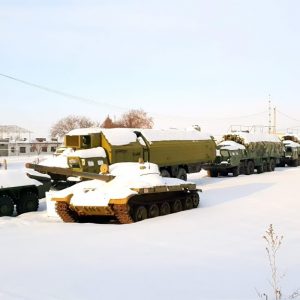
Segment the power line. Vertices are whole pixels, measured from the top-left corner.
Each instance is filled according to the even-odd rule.
[[[107,103],[101,103],[94,100],[79,96],[74,95],[69,93],[67,93],[51,88],[41,85],[27,81],[11,76],[1,73],[0,72],[0,76],[13,80],[26,85],[32,87],[51,93],[71,99],[73,99],[84,102],[90,104],[97,105],[106,106],[123,110],[127,110],[125,109],[127,108],[114,105]]]
[[[11,80],[21,83],[25,85],[45,91],[54,94],[79,101],[89,104],[96,105],[105,106],[122,110],[128,110],[129,108],[113,105],[108,103],[95,101],[95,100],[79,96],[64,92],[51,88],[38,84],[25,80],[12,76],[1,73],[0,72],[0,76],[4,77]],[[222,120],[241,119],[248,118],[264,114],[268,111],[264,111],[262,112],[247,115],[235,116],[221,117],[213,118],[215,117],[210,118],[206,118],[192,117],[187,117],[180,115],[180,116],[160,114],[150,112],[154,117],[168,119],[179,119],[177,118],[188,120],[194,120],[198,118],[202,122],[209,122],[215,120]]]
[[[278,112],[282,115],[294,121],[299,122],[300,122],[300,120],[299,120],[288,115],[284,113],[277,110],[277,112]]]

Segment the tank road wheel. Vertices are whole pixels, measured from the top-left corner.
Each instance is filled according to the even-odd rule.
[[[38,195],[35,193],[31,191],[27,191],[22,194],[20,199],[17,204],[16,209],[17,209],[17,213],[20,214],[28,212],[37,211],[39,206],[39,204]]]
[[[3,216],[11,216],[13,215],[14,207],[14,203],[12,199],[12,198],[7,195],[0,195],[0,217]]]
[[[235,167],[232,171],[233,178],[234,177],[235,177],[239,176],[240,172],[239,167]]]
[[[160,207],[160,214],[161,216],[170,214],[171,211],[170,206],[168,202],[163,202]]]
[[[161,171],[161,176],[164,177],[171,177],[170,173],[167,171],[169,170],[163,169]]]
[[[197,208],[199,204],[199,194],[197,193],[193,193],[192,196],[193,208]]]
[[[172,211],[173,213],[180,212],[182,209],[182,204],[180,200],[178,199],[177,199],[173,202],[172,207]]]
[[[177,178],[178,178],[185,181],[187,180],[187,174],[185,169],[183,168],[179,168],[178,175],[177,173]]]
[[[145,219],[147,219],[148,216],[147,211],[147,210],[144,205],[143,207],[142,205],[137,207],[136,208],[134,211],[134,221],[136,222],[141,221]]]
[[[151,218],[158,217],[159,215],[159,208],[157,204],[154,204],[150,205],[150,206],[148,210],[148,214],[149,218]]]
[[[184,210],[188,210],[192,208],[193,208],[193,201],[191,197],[189,196],[187,196],[183,201],[183,208]]]

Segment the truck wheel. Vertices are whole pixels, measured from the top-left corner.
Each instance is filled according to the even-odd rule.
[[[245,163],[244,171],[245,175],[250,175],[251,173],[251,163],[253,162],[249,161]]]
[[[178,175],[177,173],[177,178],[178,178],[185,181],[187,180],[187,174],[185,169],[183,168],[179,168]]]
[[[12,199],[12,198],[7,195],[1,195],[0,198],[0,216],[11,216],[13,215],[14,207],[14,203]]]
[[[275,162],[272,158],[270,161],[270,170],[273,172],[275,169]]]
[[[39,202],[37,194],[31,191],[27,191],[22,194],[20,199],[17,204],[17,213],[20,214],[33,211],[37,211],[39,206]]]
[[[257,166],[257,173],[260,174],[264,172],[263,170],[263,166],[261,165],[259,166]]]
[[[254,167],[254,162],[253,161],[249,161],[249,164],[248,165],[250,174],[254,174],[255,166]]]
[[[271,172],[272,171],[272,167],[271,163],[272,165],[272,160],[270,160],[267,164],[267,172]]]
[[[235,167],[232,171],[233,177],[235,177],[239,176],[240,172],[239,169],[239,167]]]
[[[268,165],[266,161],[263,161],[263,170],[264,172],[268,172]]]
[[[217,177],[218,175],[218,171],[213,169],[211,169],[209,173],[210,173],[210,177]]]

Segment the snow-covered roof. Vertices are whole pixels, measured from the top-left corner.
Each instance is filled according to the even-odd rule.
[[[200,132],[197,130],[188,130],[170,129],[166,130],[162,129],[140,129],[136,131],[141,132],[144,137],[150,142],[163,141],[168,141],[173,140],[177,141],[182,140],[211,140],[211,135]]]
[[[236,135],[244,139],[245,144],[247,144],[253,142],[280,142],[280,138],[276,135],[272,134],[263,134],[265,133],[259,134],[253,134],[246,132],[235,132],[230,134],[235,135]]]
[[[300,148],[300,144],[292,141],[290,140],[286,140],[282,142],[284,143],[283,144],[290,147],[295,148]]]
[[[74,150],[71,148],[66,148],[60,155],[51,157],[39,163],[43,166],[56,167],[66,168],[70,167],[68,165],[67,157],[70,156],[74,155]]]
[[[0,188],[8,188],[21,186],[34,185],[38,186],[43,184],[38,181],[30,178],[26,175],[26,171],[22,170],[0,170]]]
[[[104,135],[110,144],[116,146],[127,145],[131,143],[136,142],[137,138],[136,134],[134,133],[134,129],[124,128],[113,128],[109,129],[102,129],[102,131]]]
[[[219,145],[222,149],[233,150],[245,150],[245,146],[235,142],[233,141],[229,141],[229,140],[227,141],[223,141],[218,144],[218,147]]]
[[[98,147],[94,148],[88,149],[73,151],[75,152],[71,152],[66,156],[74,156],[82,158],[99,157],[104,158],[106,157],[106,153],[104,149],[101,147]]]
[[[79,135],[79,136],[92,134],[95,133],[101,133],[103,129],[98,127],[92,127],[88,128],[82,128],[74,129],[67,133],[68,136]]]

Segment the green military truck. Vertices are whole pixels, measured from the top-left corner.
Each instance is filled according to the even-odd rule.
[[[283,167],[287,166],[285,165],[296,167],[300,164],[300,141],[298,137],[294,135],[290,134],[289,134],[282,136],[282,142],[284,146],[284,154],[279,163],[278,166]]]
[[[69,168],[75,171],[82,172],[91,172],[98,173],[100,167],[103,163],[110,164],[121,162],[137,162],[141,160],[154,163],[158,165],[162,175],[166,177],[175,177],[186,180],[187,173],[198,172],[204,164],[211,163],[215,160],[216,154],[216,144],[212,137],[197,130],[179,130],[175,129],[167,130],[141,129],[115,128],[111,129],[95,128],[89,129],[77,129],[70,132],[65,136],[65,146],[74,150],[66,156]],[[49,165],[42,168],[32,166],[37,170],[54,174],[54,170]]]
[[[279,163],[283,155],[283,146],[279,138],[274,135],[263,134],[257,135],[246,132],[237,132],[224,135],[222,142],[217,145],[217,154],[215,162],[204,167],[209,173],[211,177],[216,177],[219,175],[226,176],[230,173],[234,176],[241,174],[249,175],[254,173],[256,169],[257,173],[273,171],[278,163]]]
[[[39,206],[39,199],[44,198],[45,196],[45,192],[49,190],[51,185],[50,178],[39,176],[27,174],[18,170],[6,170],[4,171],[0,171],[1,180],[0,185],[0,216],[12,216],[14,212],[15,205],[16,207],[17,214],[20,214],[37,210]],[[39,181],[35,179],[41,179]]]

